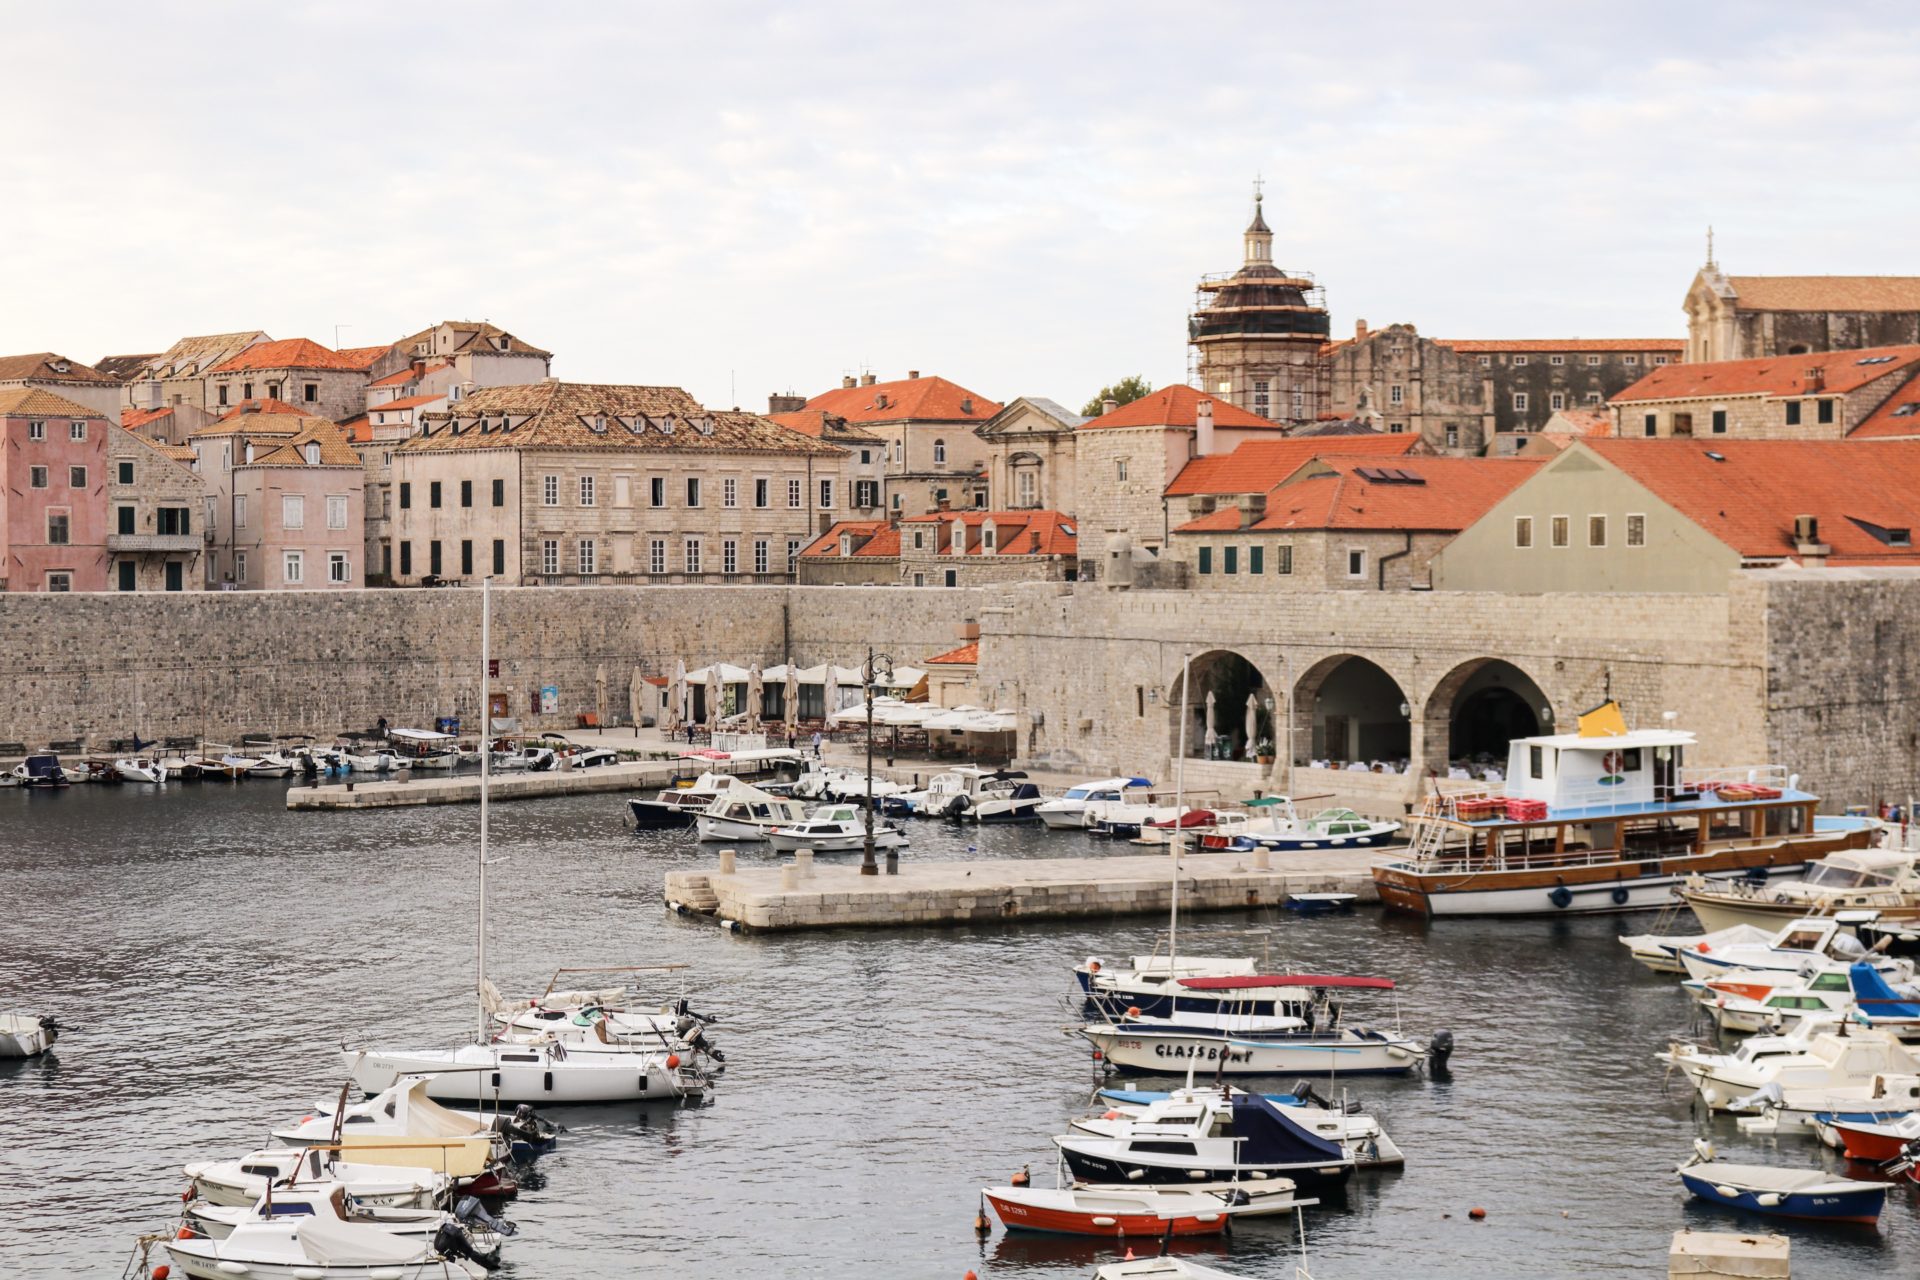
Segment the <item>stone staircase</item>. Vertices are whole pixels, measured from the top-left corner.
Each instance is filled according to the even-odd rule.
[[[677,873],[669,881],[666,887],[668,897],[696,914],[713,915],[721,903],[707,876],[687,873]]]

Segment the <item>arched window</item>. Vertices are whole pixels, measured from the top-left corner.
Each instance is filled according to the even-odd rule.
[[[946,461],[946,442],[942,439],[935,439],[933,451],[933,461],[935,465],[944,465]]]

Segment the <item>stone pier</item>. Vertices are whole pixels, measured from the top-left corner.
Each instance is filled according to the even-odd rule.
[[[669,872],[662,895],[670,905],[754,932],[848,926],[881,927],[1134,914],[1166,914],[1172,897],[1170,853],[1149,854],[913,864],[904,858],[898,875],[860,876],[858,855],[834,855],[841,865],[765,861],[753,866],[751,853],[737,856],[732,869]],[[1187,853],[1181,861],[1180,904],[1183,911],[1229,910],[1282,905],[1290,892],[1354,892],[1363,904],[1377,901],[1369,866],[1393,850],[1370,849],[1273,854],[1270,868],[1258,867],[1253,853]]]
[[[393,781],[345,782],[290,788],[285,795],[289,810],[363,809],[478,802],[480,777],[474,773]],[[493,773],[489,783],[489,799],[493,802],[560,795],[647,791],[666,787],[681,767],[673,760],[622,763],[595,768]]]

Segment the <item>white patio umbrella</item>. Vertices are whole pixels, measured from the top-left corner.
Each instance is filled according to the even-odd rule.
[[[761,722],[763,691],[763,674],[760,666],[756,661],[749,669],[747,685],[746,728],[750,731],[758,730]]]
[[[720,663],[709,664],[706,673],[706,722],[709,730],[717,726],[723,711]]]
[[[1248,759],[1254,759],[1256,754],[1258,712],[1258,700],[1256,694],[1250,693],[1246,701],[1245,722],[1245,754]]]

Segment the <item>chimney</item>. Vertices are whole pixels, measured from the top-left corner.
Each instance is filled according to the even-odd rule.
[[[1825,388],[1823,366],[1813,366],[1807,370],[1805,376],[1806,388],[1807,392],[1822,392]]]
[[[1196,456],[1211,456],[1215,451],[1213,403],[1210,399],[1203,399],[1198,402],[1196,413]]]
[[[854,375],[843,375],[842,384],[842,389],[850,389],[858,386],[858,381]]]
[[[916,380],[920,378],[920,371],[916,370],[909,370],[907,374],[907,380]]]
[[[1355,323],[1355,340],[1364,340],[1368,332],[1367,322],[1363,319],[1357,319]]]
[[[1119,406],[1118,401],[1110,396],[1102,400],[1102,414],[1112,414]]]
[[[869,386],[874,385],[877,381],[877,375],[871,372],[867,372],[860,377],[860,386]]]
[[[768,412],[772,414],[801,411],[805,409],[806,399],[790,392],[785,394],[773,393],[768,396]]]

